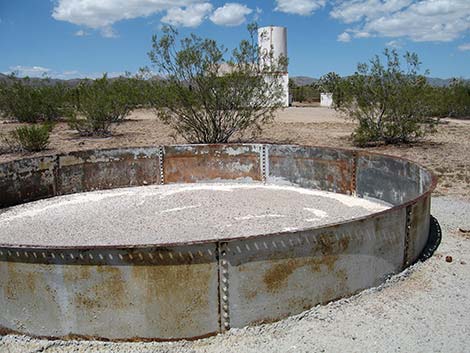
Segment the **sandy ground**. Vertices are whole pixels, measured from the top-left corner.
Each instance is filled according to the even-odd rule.
[[[470,202],[460,201],[447,197],[438,197],[433,200],[432,213],[439,219],[443,232],[442,242],[435,255],[423,263],[418,263],[402,273],[392,277],[382,286],[364,291],[355,296],[313,308],[299,315],[271,324],[231,330],[227,333],[197,341],[183,341],[167,343],[117,343],[86,341],[49,341],[11,335],[0,337],[0,351],[9,353],[30,352],[64,353],[73,352],[116,352],[199,353],[238,352],[242,353],[321,352],[440,352],[457,353],[468,352],[470,344],[470,234],[459,232],[458,227],[470,228]],[[452,256],[452,262],[446,262],[446,256]]]
[[[447,119],[439,127],[438,133],[414,145],[377,147],[375,151],[406,157],[426,165],[440,176],[440,181],[433,199],[432,212],[443,228],[443,240],[433,257],[393,277],[382,286],[364,291],[355,296],[313,308],[301,314],[272,324],[233,330],[225,334],[193,342],[153,343],[121,343],[36,340],[28,337],[11,335],[0,337],[0,352],[181,352],[185,353],[212,352],[270,353],[293,352],[469,352],[470,342],[470,235],[458,229],[470,229],[470,121]],[[279,113],[275,123],[266,128],[259,141],[351,147],[349,137],[354,127],[353,123],[343,119],[330,110],[321,108],[292,108]],[[64,124],[59,124],[53,132],[50,150],[44,153],[103,147],[175,143],[170,130],[159,122],[147,111],[138,111],[127,121],[116,129],[116,136],[108,139],[81,139]],[[19,158],[20,154],[4,154],[0,160]],[[0,129],[9,132],[16,124],[2,124]],[[446,256],[452,256],[452,262],[446,262]]]
[[[367,149],[380,152],[400,156],[414,160],[428,167],[436,173],[440,179],[436,194],[441,195],[456,195],[470,200],[470,120],[444,119],[438,128],[438,132],[413,145],[391,146],[384,146]],[[280,143],[292,143],[353,148],[350,137],[354,127],[354,123],[342,117],[332,109],[317,107],[294,107],[278,112],[274,123],[266,127],[261,136],[257,137],[256,141]],[[148,110],[139,110],[132,113],[129,119],[114,129],[115,136],[106,138],[80,138],[75,131],[69,129],[66,123],[58,123],[52,134],[49,150],[37,154],[48,154],[72,150],[127,146],[142,146],[160,144],[182,143],[183,141],[173,136],[173,131],[156,119],[152,111]],[[0,162],[30,155],[18,153],[0,154]],[[13,130],[19,124],[5,123],[0,122],[0,134]],[[242,141],[250,141],[246,138]],[[2,147],[0,142],[0,152]]]
[[[157,185],[90,192],[61,196],[15,206],[0,214],[0,244],[47,246],[81,246],[162,244],[243,237],[304,229],[332,224],[382,211],[390,207],[367,199],[317,190],[310,190],[292,186],[279,185],[202,183],[198,184]]]

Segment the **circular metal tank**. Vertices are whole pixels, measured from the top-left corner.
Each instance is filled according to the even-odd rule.
[[[430,225],[430,200],[436,181],[431,173],[413,162],[399,158],[360,151],[308,146],[283,145],[239,144],[235,145],[182,145],[82,151],[13,161],[0,164],[0,207],[4,208],[39,199],[86,191],[152,184],[213,182],[228,182],[286,184],[381,200],[394,206],[385,211],[327,226],[231,239],[164,244],[141,244],[121,246],[56,247],[0,244],[0,330],[37,336],[72,338],[77,337],[116,340],[166,340],[203,337],[237,327],[273,321],[301,312],[315,305],[350,295],[381,283],[390,275],[399,272],[418,259],[428,241]]]

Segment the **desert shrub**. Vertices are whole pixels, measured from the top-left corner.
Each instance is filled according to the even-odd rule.
[[[51,83],[46,80],[39,86],[34,86],[27,77],[22,79],[12,76],[10,81],[4,81],[0,87],[0,114],[7,119],[14,119],[20,122],[36,123],[40,121],[55,121],[64,115],[67,107],[67,90],[64,85]]]
[[[49,140],[50,134],[53,128],[53,124],[49,123],[43,124],[36,124],[18,127],[13,131],[11,132],[9,137],[5,139],[6,144],[10,146],[11,150],[14,150],[18,148],[30,152],[34,152],[41,151],[47,148],[49,144]]]
[[[319,102],[320,98],[320,89],[318,85],[314,83],[307,85],[300,86],[296,84],[291,78],[289,81],[289,90],[292,97],[292,101],[297,102]]]
[[[158,39],[155,35],[152,39],[152,49],[148,55],[156,68],[166,78],[162,83],[160,99],[154,102],[156,111],[161,120],[170,126],[187,141],[193,143],[225,143],[235,135],[240,135],[247,131],[260,131],[263,124],[272,120],[276,109],[281,107],[282,86],[278,74],[271,72],[279,72],[287,63],[287,58],[274,58],[268,53],[263,55],[258,48],[255,37],[257,29],[256,23],[248,26],[250,40],[242,40],[237,48],[233,50],[229,58],[228,51],[214,40],[201,38],[193,34],[177,43],[177,31],[167,26],[163,28],[163,36]]]
[[[134,108],[138,106],[143,99],[139,87],[139,79],[123,78],[109,79],[105,74],[102,78],[94,80],[83,81],[71,93],[74,109],[69,119],[69,125],[83,136],[97,135],[102,136],[110,135],[112,125],[121,123],[129,114]]]
[[[413,53],[406,53],[404,57],[407,69],[402,69],[400,59],[396,51],[385,50],[386,65],[384,65],[378,55],[367,64],[359,64],[355,74],[339,82],[343,95],[341,105],[337,109],[344,112],[359,123],[353,134],[353,139],[356,144],[362,146],[369,144],[384,143],[388,144],[405,143],[422,136],[433,131],[436,121],[428,117],[431,109],[427,96],[429,88],[425,77],[418,74],[420,63],[417,55]]]
[[[435,106],[435,110],[439,117],[470,117],[470,83],[459,79],[454,79],[449,86],[437,89],[433,98],[433,102],[439,105]]]

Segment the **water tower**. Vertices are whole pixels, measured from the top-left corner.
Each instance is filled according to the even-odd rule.
[[[258,44],[260,48],[263,64],[272,67],[274,63],[271,60],[275,63],[282,57],[287,58],[287,28],[278,26],[269,26],[265,27],[258,28]],[[273,68],[273,75],[280,76],[281,77],[283,90],[282,102],[285,107],[289,106],[288,70],[287,65]]]

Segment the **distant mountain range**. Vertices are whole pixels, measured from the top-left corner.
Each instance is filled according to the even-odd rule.
[[[62,83],[68,86],[72,87],[78,85],[82,79],[71,79],[67,80],[57,79],[48,79],[33,77],[29,78],[29,80],[32,86],[49,85],[53,85],[58,83]],[[0,81],[11,81],[11,78],[7,75],[0,73]]]
[[[293,76],[295,77],[290,77],[288,78],[292,79],[297,86],[303,86],[310,85],[313,83],[318,81],[318,79],[306,76]]]
[[[38,85],[45,84],[52,85],[58,83],[62,83],[68,86],[74,86],[83,80],[78,78],[74,79],[63,80],[61,79],[52,79],[34,78],[30,78],[31,85]],[[306,86],[318,81],[318,79],[316,78],[305,76],[294,76],[290,77],[296,85],[301,86]],[[427,79],[430,85],[438,87],[446,86],[450,84],[452,80],[451,78],[445,79],[432,77],[428,77]],[[9,76],[0,73],[0,81],[11,80]],[[464,80],[470,83],[470,79]]]

